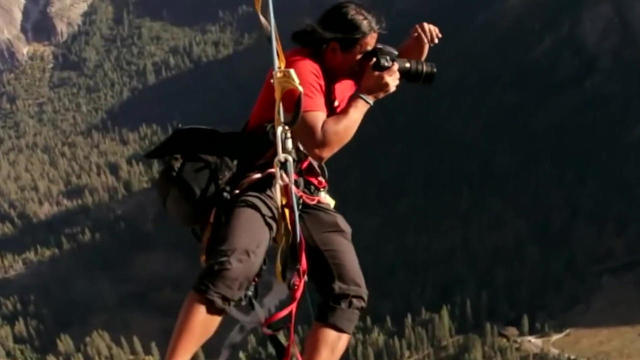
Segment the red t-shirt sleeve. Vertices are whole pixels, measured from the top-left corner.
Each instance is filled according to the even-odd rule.
[[[300,49],[296,49],[288,53],[287,60],[287,67],[294,69],[300,81],[303,91],[303,97],[302,112],[311,111],[319,111],[328,113],[325,101],[325,84],[323,74],[320,66],[310,58],[304,50]],[[273,121],[275,107],[274,90],[271,80],[271,73],[269,73],[258,96],[257,100],[251,112],[248,123],[247,123],[244,130],[254,130],[267,123]],[[283,104],[287,113],[293,111],[294,100],[287,97],[287,93],[284,93]]]
[[[302,112],[311,111],[321,111],[327,114],[327,110],[325,100],[325,84],[322,71],[319,65],[307,57],[297,56],[292,56],[287,63],[287,67],[294,69],[303,89],[303,93]]]

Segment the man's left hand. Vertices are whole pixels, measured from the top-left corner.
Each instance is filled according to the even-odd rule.
[[[408,59],[419,60],[425,60],[427,56],[430,46],[437,44],[442,37],[439,29],[434,25],[424,22],[415,25],[411,30],[409,37],[398,47],[399,57]]]

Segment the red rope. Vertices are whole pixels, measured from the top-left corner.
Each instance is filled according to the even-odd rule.
[[[304,291],[308,268],[305,252],[305,239],[300,231],[298,244],[298,265],[291,281],[291,301],[289,305],[272,315],[263,322],[262,327],[264,333],[272,334],[272,331],[268,329],[269,325],[284,318],[290,314],[289,326],[289,342],[286,347],[285,352],[285,360],[290,360],[293,350],[297,360],[303,360],[297,348],[295,341],[295,321],[298,305]],[[301,163],[300,168],[303,178],[308,181],[321,190],[327,189],[328,185],[325,179],[314,169],[308,169],[311,160],[308,158]],[[322,197],[308,194],[294,186],[290,184],[286,186],[293,186],[294,192],[301,200],[310,205],[314,205],[323,201]],[[291,208],[295,203],[287,190],[286,206],[293,212]],[[291,229],[296,225],[292,223],[293,219],[289,216],[289,225]],[[296,174],[294,176],[297,180],[300,176]]]
[[[314,205],[322,201],[322,199],[320,196],[316,196],[310,195],[304,192],[296,187],[294,187],[297,196],[298,196],[306,203],[310,205]]]
[[[262,327],[264,333],[273,334],[268,328],[269,325],[291,314],[289,322],[289,341],[286,347],[284,360],[290,360],[292,352],[295,349],[295,355],[297,360],[303,360],[297,348],[295,341],[295,320],[297,312],[297,308],[304,291],[308,267],[305,252],[305,242],[302,233],[299,233],[298,250],[298,265],[291,281],[291,303],[283,309],[272,315],[263,322]],[[294,203],[288,194],[287,199],[286,206],[291,207]],[[289,218],[289,226],[293,229],[292,218]],[[295,191],[300,191],[294,187]]]

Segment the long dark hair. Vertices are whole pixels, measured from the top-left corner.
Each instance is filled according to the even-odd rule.
[[[292,34],[292,40],[302,47],[314,50],[318,50],[331,41],[336,41],[339,45],[342,51],[347,51],[353,49],[361,39],[372,33],[382,31],[382,26],[379,20],[361,4],[351,1],[343,1],[334,5],[325,11],[314,24],[309,24]]]

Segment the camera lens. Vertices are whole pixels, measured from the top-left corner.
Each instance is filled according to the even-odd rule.
[[[436,64],[417,60],[413,60],[398,58],[397,61],[401,78],[409,82],[418,83],[429,84],[434,81],[437,70],[435,65]]]

